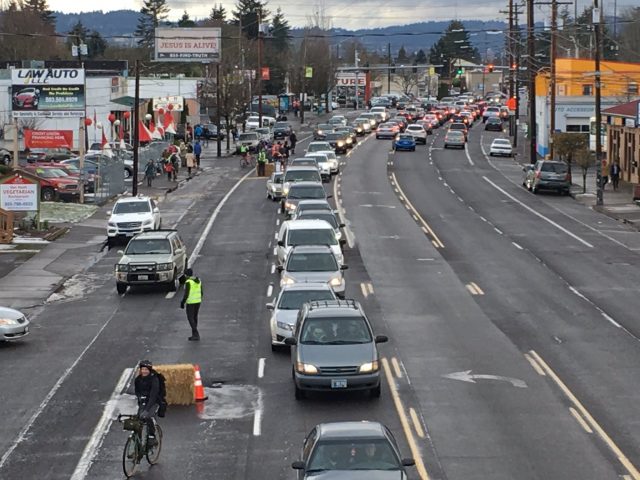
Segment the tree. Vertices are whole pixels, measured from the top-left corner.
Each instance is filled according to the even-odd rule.
[[[284,91],[286,78],[290,44],[289,36],[291,28],[279,7],[271,22],[270,37],[264,42],[265,50],[265,59],[266,63],[270,68],[270,80],[264,83],[265,90],[269,94],[278,94]]]
[[[226,10],[222,4],[221,2],[218,6],[214,5],[209,16],[209,20],[218,21],[222,21],[223,23],[226,19],[227,14]]]
[[[90,32],[86,42],[87,44],[88,54],[89,58],[94,58],[101,57],[104,55],[107,48],[107,43],[101,35],[100,33],[94,30]]]
[[[179,19],[177,23],[178,27],[185,28],[195,27],[196,23],[192,20],[191,20],[187,11],[185,10],[183,13],[182,17]]]
[[[442,64],[442,75],[448,77],[456,76],[452,70],[452,62],[457,59],[466,60],[472,62],[479,62],[479,55],[477,49],[472,48],[469,34],[466,30],[463,23],[457,20],[453,20],[439,40],[431,47],[429,54],[429,62],[433,64]]]
[[[570,166],[573,162],[575,153],[584,149],[588,150],[589,142],[588,134],[557,132],[553,134],[554,155],[560,159],[566,161]]]
[[[137,27],[134,34],[141,39],[138,42],[141,46],[149,49],[153,48],[155,41],[155,29],[159,26],[161,21],[166,20],[171,9],[166,4],[166,0],[144,0],[144,4],[140,11],[141,16],[139,17]]]
[[[558,35],[558,42],[559,52],[566,51],[572,51],[576,57],[587,59],[593,59],[594,45],[594,36],[592,26],[592,18],[593,6],[587,6],[577,19],[570,19],[568,12],[561,12],[560,18],[565,21],[562,35]],[[609,32],[606,24],[602,24],[601,28],[602,38],[602,58],[605,60],[613,60],[616,56],[615,44]],[[549,43],[545,42],[540,44],[540,48],[545,49],[542,51],[549,51]],[[632,25],[637,29],[637,25]]]
[[[413,88],[417,86],[419,81],[418,74],[413,72],[412,69],[405,68],[403,69],[398,69],[396,75],[398,79],[403,92],[404,94],[409,94]]]
[[[426,56],[425,52],[421,49],[417,52],[415,60],[416,64],[427,64],[428,62],[427,56]]]
[[[54,28],[56,24],[56,19],[54,13],[49,8],[47,0],[22,0],[22,8],[27,11],[31,11],[37,14],[41,19],[44,23]]]
[[[77,45],[85,41],[89,32],[87,28],[84,26],[80,20],[78,20],[67,34],[67,45],[70,50],[72,45]]]
[[[638,62],[640,47],[640,28],[637,27],[640,23],[640,7],[634,7],[625,12],[623,19],[625,23],[620,33],[620,59],[624,61],[633,62]]]
[[[238,0],[235,11],[233,11],[233,15],[234,19],[233,24],[242,26],[242,30],[249,40],[258,39],[258,33],[259,23],[265,23],[270,15],[270,13],[266,7],[266,3],[259,0]]]
[[[582,193],[586,193],[586,179],[589,168],[595,165],[595,154],[591,152],[586,148],[582,148],[574,152],[573,155],[576,164],[581,168],[582,178]]]
[[[399,64],[403,64],[408,62],[409,60],[404,46],[401,46],[398,52],[398,54],[396,58],[396,63]]]

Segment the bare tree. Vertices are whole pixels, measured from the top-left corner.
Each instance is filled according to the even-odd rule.
[[[397,69],[397,77],[399,81],[401,88],[404,94],[409,94],[413,88],[418,86],[419,80],[418,74],[411,69],[407,68]]]
[[[573,157],[575,164],[581,168],[582,178],[582,193],[586,193],[586,180],[587,174],[589,169],[595,165],[595,154],[587,149],[589,148],[581,148],[573,153]]]

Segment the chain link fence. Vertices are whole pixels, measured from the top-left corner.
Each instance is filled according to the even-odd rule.
[[[85,157],[85,201],[101,205],[105,203],[110,199],[124,192],[125,190],[125,168],[126,156],[120,154],[116,151],[111,157],[102,154],[89,156]]]

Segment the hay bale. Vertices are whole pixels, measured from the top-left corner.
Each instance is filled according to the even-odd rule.
[[[155,370],[163,374],[166,380],[167,402],[170,405],[191,405],[195,403],[194,398],[194,388],[195,370],[193,364],[170,364],[166,365],[158,365],[154,366]]]

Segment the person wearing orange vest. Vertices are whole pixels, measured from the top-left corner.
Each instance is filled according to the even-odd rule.
[[[187,279],[185,283],[185,292],[180,307],[182,309],[186,308],[187,319],[192,330],[192,335],[187,339],[190,341],[200,341],[200,336],[198,330],[198,315],[203,296],[202,282],[199,278],[194,276],[192,268],[188,268],[185,272]]]

